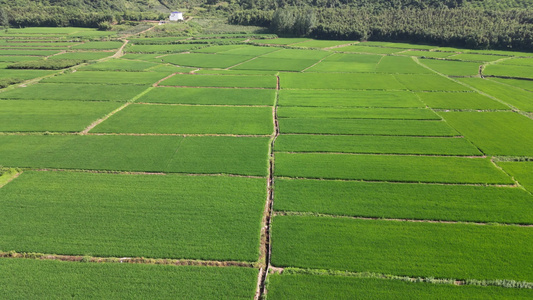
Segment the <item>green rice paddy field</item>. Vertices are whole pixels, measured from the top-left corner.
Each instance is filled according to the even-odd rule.
[[[124,52],[117,50],[125,44],[115,33],[79,28],[28,28],[3,31],[0,49],[0,97],[0,274],[0,299],[149,299],[286,299],[531,299],[533,295],[533,119],[533,54],[504,51],[486,51],[386,42],[324,41],[305,38],[259,38],[245,35],[173,36],[131,36]],[[64,70],[27,70],[5,69],[17,61],[75,59],[86,61]]]

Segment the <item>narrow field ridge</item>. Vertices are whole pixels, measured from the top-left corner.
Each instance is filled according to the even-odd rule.
[[[485,155],[474,156],[468,155],[456,155],[434,154],[413,154],[391,153],[369,153],[347,152],[329,152],[309,151],[305,152],[289,151],[276,151],[276,153],[300,154],[321,154],[344,155],[356,155],[379,156],[406,156],[429,157],[447,157],[470,158],[474,159],[483,158],[487,158],[487,156]]]
[[[303,212],[281,211],[276,211],[272,214],[275,216],[311,216],[329,218],[341,218],[361,220],[375,220],[397,222],[427,223],[455,224],[467,224],[484,226],[487,225],[509,226],[526,227],[533,227],[533,224],[518,224],[510,223],[482,222],[460,221],[437,220],[423,219],[414,219],[392,218],[370,217],[358,216],[336,215],[327,214],[310,212]]]
[[[87,135],[90,130],[91,130],[98,125],[105,121],[112,116],[118,112],[122,110],[131,104],[131,102],[127,102],[121,106],[108,114],[102,118],[97,120],[91,124],[89,126],[79,133],[81,135]]]
[[[248,135],[226,134],[190,134],[170,133],[89,133],[86,135],[107,136],[105,135],[112,136],[117,136],[121,135],[130,136],[170,136],[193,137],[210,137],[208,136],[215,137],[223,136],[230,137],[270,137],[270,135]]]
[[[170,86],[160,85],[157,87],[164,87],[183,88],[202,88],[221,89],[249,89],[260,90],[264,89],[271,90],[274,88],[268,88],[250,87],[224,87],[206,86]]]
[[[292,274],[332,276],[363,278],[373,278],[391,280],[396,280],[412,282],[422,282],[436,284],[445,284],[462,286],[462,285],[485,286],[490,286],[510,288],[533,289],[533,283],[525,281],[503,280],[484,280],[470,279],[466,280],[462,279],[423,277],[414,277],[380,273],[366,272],[355,272],[331,270],[313,269],[304,269],[292,267],[288,268],[273,268],[272,272]]]
[[[196,104],[176,103],[161,103],[141,102],[136,102],[133,104],[149,105],[153,105],[158,106],[156,105],[163,106],[192,106],[196,107],[200,106],[211,107],[272,107],[269,105],[239,105],[219,104]]]
[[[223,267],[240,267],[255,268],[254,263],[234,261],[206,261],[202,260],[178,259],[154,258],[134,257],[124,257],[120,258],[116,257],[104,257],[82,256],[64,255],[35,253],[30,253],[10,251],[8,252],[0,252],[0,257],[5,258],[31,259],[42,260],[53,260],[92,263],[119,263],[142,264],[172,265],[181,266],[200,266]]]

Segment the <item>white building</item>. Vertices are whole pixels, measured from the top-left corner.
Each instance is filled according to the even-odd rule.
[[[177,12],[172,12],[170,15],[169,20],[172,21],[182,21],[184,20],[183,15],[183,14],[184,13],[180,12],[175,11]]]

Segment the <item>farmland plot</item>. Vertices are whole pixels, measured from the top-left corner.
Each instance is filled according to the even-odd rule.
[[[125,53],[158,53],[162,54],[169,53],[177,53],[189,51],[195,49],[206,47],[206,45],[188,44],[174,44],[172,45],[132,45],[125,48]]]
[[[491,75],[507,77],[516,77],[533,79],[533,66],[514,65],[492,64],[486,67],[483,72],[486,75]]]
[[[137,102],[156,103],[181,104],[220,105],[273,105],[275,97],[275,90],[271,89],[229,89],[207,88],[185,88],[159,87],[151,90],[137,100]]]
[[[92,122],[105,115],[119,106],[119,104],[111,102],[90,102],[39,100],[0,100],[0,131],[5,132],[38,131],[42,132],[47,131],[81,131]]]
[[[460,81],[467,84],[504,102],[514,106],[522,110],[529,112],[533,112],[533,101],[531,101],[531,93],[522,89],[507,85],[501,84],[494,84],[497,82],[490,80],[479,78],[461,78]]]
[[[503,279],[533,281],[533,267],[529,262],[532,252],[531,246],[532,241],[531,228],[512,226],[497,226],[491,225],[481,226],[469,224],[443,224],[370,220],[358,220],[347,218],[314,217],[302,216],[276,216],[273,221],[272,230],[276,239],[272,246],[272,264],[279,267],[290,266],[310,268],[345,270],[360,272],[369,271],[390,274],[398,274],[414,276],[434,276],[438,278],[450,278]],[[483,259],[472,259],[482,254]]]
[[[297,72],[302,71],[318,62],[318,60],[305,59],[277,58],[259,57],[242,63],[242,64],[232,67],[231,70],[247,70],[270,71],[292,71]]]
[[[150,68],[157,66],[159,64],[148,62],[139,61],[135,61],[120,59],[114,59],[107,61],[89,65],[78,69],[80,70],[103,71],[134,71],[138,72],[145,71]]]
[[[457,136],[459,133],[442,121],[408,120],[372,119],[341,119],[297,118],[279,119],[280,129],[280,133],[330,134],[363,135],[388,135],[393,136],[397,135],[404,136]]]
[[[503,110],[510,110],[510,107],[502,103],[488,97],[475,92],[418,92],[417,95],[423,103],[427,104],[429,107],[439,109],[460,109]]]
[[[479,74],[479,69],[480,63],[472,62],[463,62],[459,61],[443,60],[425,59],[420,61],[421,63],[438,72],[442,73],[446,75],[457,76],[473,76]]]
[[[283,179],[277,178],[275,182],[276,190],[276,200],[273,207],[277,211],[320,213],[334,215],[372,217],[377,218],[393,218],[423,220],[434,220],[533,224],[533,197],[521,188],[477,186],[454,185],[450,186],[433,184],[404,184],[396,183],[323,180]]]
[[[422,51],[410,50],[408,51],[402,52],[398,55],[415,56],[419,57],[436,58],[446,58],[450,56],[456,54],[454,53],[447,52],[427,51]]]
[[[460,60],[464,61],[481,62],[490,62],[495,61],[506,58],[505,56],[492,55],[476,54],[458,54],[448,57],[450,59]]]
[[[440,120],[440,117],[430,110],[426,109],[408,109],[386,108],[343,108],[329,107],[325,108],[305,107],[282,107],[278,109],[278,118],[319,118],[342,119],[392,119],[427,120]]]
[[[92,60],[96,60],[108,57],[114,54],[115,53],[107,52],[80,52],[76,51],[78,52],[69,52],[53,56],[48,58],[49,59],[73,59]]]
[[[533,164],[531,161],[521,162],[507,162],[504,161],[496,163],[503,168],[507,172],[517,180],[518,180],[520,184],[524,186],[527,190],[533,193]]]
[[[492,164],[489,159],[477,158],[443,157],[411,156],[383,155],[324,154],[276,153],[276,176],[304,178],[345,179],[377,181],[419,182],[438,183],[468,183],[491,184],[513,184],[512,179]]]
[[[313,274],[290,274],[283,273],[282,275],[276,274],[269,275],[268,294],[268,299],[347,299],[388,299],[392,300],[403,299],[435,299],[439,298],[454,299],[476,299],[480,300],[491,299],[503,299],[507,298],[518,299],[529,299],[531,295],[529,289],[513,289],[498,287],[458,286],[444,284],[416,283],[399,280],[392,280],[372,278],[362,278],[346,276],[332,276]]]
[[[143,85],[152,84],[166,77],[169,73],[151,72],[120,72],[98,71],[77,71],[79,72],[70,73],[48,78],[42,81],[44,83],[77,83],[100,84],[132,84]]]
[[[119,112],[106,121],[95,127],[91,132],[120,133],[169,133],[192,134],[260,134],[267,135],[273,132],[272,117],[272,109],[268,107],[225,107],[191,106],[145,105],[134,104]]]
[[[328,48],[335,47],[357,43],[357,41],[335,40],[309,40],[307,41],[301,42],[299,43],[293,44],[291,45],[297,47],[316,48]]]
[[[414,91],[469,91],[470,89],[462,85],[444,77],[437,75],[429,75],[406,74],[396,75],[396,79],[408,89]]]
[[[267,88],[276,88],[276,79],[274,76],[252,75],[190,75],[178,74],[167,79],[160,83],[161,86],[183,86],[196,87],[194,86],[203,87],[244,87]]]
[[[75,169],[132,171],[215,174],[223,173],[245,175],[266,176],[268,138],[220,137],[191,137],[169,136],[55,136],[51,135],[37,136],[0,136],[0,165],[19,167]]]
[[[359,44],[354,45],[342,47],[341,47],[331,50],[338,52],[348,52],[363,53],[384,54],[391,54],[403,51],[403,49],[393,48],[377,47],[363,46]]]
[[[223,298],[244,299],[253,297],[257,275],[257,270],[250,268],[239,268],[231,267],[225,268],[182,266],[168,266],[125,264],[101,264],[36,260],[11,259],[0,259],[0,272],[5,275],[0,278],[0,284],[4,287],[0,292],[0,297],[12,299],[79,298],[96,298],[105,299],[116,298],[141,299],[156,296],[161,299],[218,299]]]
[[[319,63],[312,67],[306,70],[306,72],[373,72],[380,61],[383,57],[378,55],[350,54],[342,54],[338,53],[327,57]]]
[[[286,106],[331,107],[380,107],[403,108],[408,108],[425,107],[414,93],[405,91],[365,91],[343,90],[329,90],[325,91],[315,90],[281,90],[279,93],[279,106]]]
[[[365,90],[406,90],[405,86],[399,82],[397,80],[393,75],[385,74],[345,74],[333,73],[326,76],[318,73],[306,73],[302,74],[298,73],[283,73],[280,75],[281,83],[281,87],[284,89],[342,89]]]
[[[491,78],[488,80],[494,81],[508,85],[509,85],[523,89],[533,92],[533,81],[527,80],[513,79],[495,78]]]
[[[277,138],[275,146],[275,151],[288,152],[330,152],[384,154],[416,154],[439,155],[481,155],[480,151],[467,140],[463,138],[444,138],[422,137],[396,136],[353,135],[326,135],[294,134],[286,135],[282,134]]]
[[[144,91],[148,87],[139,85],[116,85],[100,84],[56,83],[41,83],[0,93],[0,99],[40,100],[69,100],[92,101],[127,101]]]
[[[431,74],[432,72],[416,63],[414,60],[408,57],[392,56],[385,56],[379,63],[376,67],[376,72],[386,73],[403,74]]]
[[[264,179],[253,178],[183,176],[129,175],[64,172],[25,172],[21,176],[1,190],[2,219],[13,220],[0,226],[2,234],[0,248],[26,252],[31,252],[82,255],[90,254],[102,257],[138,257],[216,260],[255,261],[259,251],[260,225],[266,192]]]
[[[17,79],[27,80],[31,79],[48,75],[54,72],[55,71],[45,70],[29,70],[7,69],[3,69],[0,74],[0,79],[7,78],[19,78]]]
[[[200,53],[192,53],[188,54],[175,54],[162,57],[161,60],[165,62],[171,63],[176,65],[196,67],[215,68],[227,68],[251,59],[254,57],[250,56],[230,55],[205,54]]]
[[[533,156],[533,120],[519,114],[511,112],[444,112],[442,115],[450,125],[463,134],[486,154],[493,155],[524,156]]]
[[[74,46],[73,45],[72,49],[81,49],[100,50],[111,50],[120,48],[123,44],[122,42],[116,41],[95,41],[91,42],[88,42]]]

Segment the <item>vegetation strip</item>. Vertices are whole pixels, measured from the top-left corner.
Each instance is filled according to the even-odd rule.
[[[6,252],[4,251],[0,251],[0,258],[20,258],[25,259],[48,260],[70,261],[77,262],[106,263],[119,263],[142,264],[170,265],[183,266],[200,266],[223,267],[240,267],[255,268],[255,264],[250,262],[230,261],[202,260],[178,259],[155,258],[135,257],[102,257],[86,256],[64,255],[20,252],[10,251]]]
[[[492,225],[506,226],[533,227],[533,224],[518,224],[508,223],[486,222],[457,221],[438,220],[418,219],[393,218],[373,217],[354,216],[340,215],[336,215],[320,213],[308,212],[284,211],[275,211],[272,216],[312,216],[316,217],[337,218],[341,218],[361,220],[375,220],[397,222],[429,223],[456,224],[464,224],[480,225],[482,226],[487,225],[494,226]]]
[[[467,280],[447,278],[421,277],[400,276],[392,274],[377,273],[371,272],[356,272],[320,269],[307,269],[292,267],[288,267],[286,268],[281,268],[278,273],[283,274],[297,274],[320,275],[365,278],[375,278],[406,281],[413,282],[424,282],[438,284],[465,285],[484,286],[496,286],[508,288],[512,288],[533,289],[533,282],[509,280],[485,280],[467,279]]]

